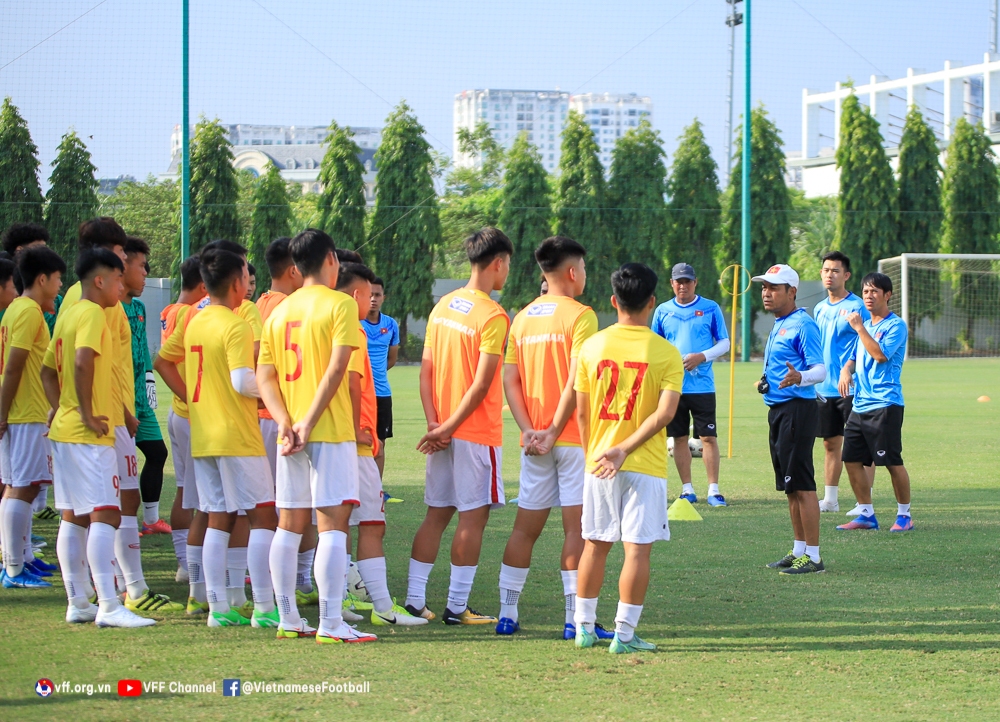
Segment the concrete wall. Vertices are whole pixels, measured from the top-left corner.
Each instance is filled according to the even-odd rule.
[[[147,278],[144,292],[141,297],[147,312],[146,320],[147,334],[147,339],[151,357],[155,357],[160,347],[160,336],[161,332],[160,313],[172,301],[172,289],[171,278]]]

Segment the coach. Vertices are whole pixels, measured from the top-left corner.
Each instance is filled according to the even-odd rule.
[[[819,510],[813,464],[813,450],[818,422],[818,412],[814,385],[824,380],[827,372],[823,363],[821,338],[818,326],[804,309],[795,307],[799,275],[789,266],[777,263],[762,275],[753,277],[752,281],[762,283],[763,309],[775,315],[775,322],[767,341],[764,354],[764,373],[755,386],[769,408],[768,416],[770,451],[777,489],[786,493],[794,533],[792,551],[781,559],[767,565],[783,574],[803,574],[826,571],[819,553]]]

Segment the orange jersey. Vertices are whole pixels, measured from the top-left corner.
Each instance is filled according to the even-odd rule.
[[[280,292],[269,290],[261,295],[255,303],[261,315],[262,322],[265,322],[273,310],[283,301],[287,298],[287,295]],[[258,409],[258,419],[272,419],[270,412],[263,406]]]
[[[361,378],[361,395],[360,428],[368,430],[372,434],[373,442],[371,446],[358,442],[357,447],[359,456],[373,456],[378,453],[379,443],[376,431],[377,427],[377,403],[374,382],[368,349],[368,338],[363,327],[359,325],[359,346],[352,354],[348,368],[349,372],[358,373]]]
[[[541,431],[551,425],[563,391],[569,379],[571,360],[577,357],[584,341],[597,332],[598,324],[596,315],[591,308],[568,297],[545,295],[532,302],[516,315],[511,325],[505,363],[517,366],[524,400],[533,428]],[[570,417],[557,441],[557,445],[581,445],[575,414]]]
[[[190,304],[176,303],[172,303],[165,307],[160,314],[161,336],[161,347],[171,335],[177,323],[178,312],[182,308],[189,307]]]
[[[452,415],[473,383],[481,354],[502,355],[510,320],[503,308],[486,294],[469,288],[461,288],[443,297],[428,317],[425,350],[429,350],[433,367],[433,403],[439,421],[443,422]],[[503,401],[500,363],[484,400],[466,419],[453,434],[454,438],[490,446],[502,446],[502,409]]]
[[[182,379],[186,379],[185,363],[184,338],[188,324],[199,312],[197,305],[172,304],[179,307],[173,310],[171,318],[172,325],[168,334],[164,339],[159,354],[166,360],[175,363]],[[172,408],[175,414],[185,419],[189,418],[189,410],[186,400],[173,395]]]

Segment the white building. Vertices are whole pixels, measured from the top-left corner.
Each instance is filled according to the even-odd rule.
[[[982,64],[959,66],[946,61],[942,71],[925,72],[908,69],[906,77],[893,80],[872,75],[869,83],[851,88],[838,82],[833,91],[821,92],[804,89],[802,96],[802,149],[786,155],[790,184],[803,189],[808,197],[833,195],[839,192],[839,173],[836,167],[835,155],[839,142],[842,101],[853,91],[860,101],[868,106],[879,124],[884,146],[894,168],[897,164],[899,148],[905,117],[910,107],[917,106],[936,135],[943,152],[947,146],[959,118],[964,117],[973,123],[983,122],[995,146],[1000,145],[1000,57],[987,53]]]
[[[460,129],[474,130],[479,122],[487,122],[497,141],[505,148],[509,148],[520,131],[527,131],[529,140],[539,148],[545,169],[552,173],[557,172],[560,158],[561,132],[570,109],[580,112],[592,128],[600,149],[600,158],[606,167],[610,166],[612,148],[616,139],[631,126],[637,126],[640,119],[647,116],[651,121],[652,105],[650,98],[633,94],[594,94],[574,95],[558,90],[479,89],[462,91],[455,96],[453,118],[454,122],[453,161],[457,167],[473,167],[482,159],[460,152],[458,134]]]

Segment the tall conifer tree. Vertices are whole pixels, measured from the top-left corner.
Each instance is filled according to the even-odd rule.
[[[322,188],[319,201],[320,227],[332,237],[338,246],[353,249],[360,247],[365,242],[365,217],[367,209],[363,176],[364,168],[359,158],[361,149],[353,139],[353,133],[349,128],[340,126],[332,121],[326,141],[327,149],[321,164],[319,178]]]
[[[62,137],[57,156],[52,164],[53,171],[49,179],[50,185],[46,200],[44,219],[52,241],[53,247],[67,263],[67,285],[76,281],[74,271],[77,247],[77,233],[80,223],[97,215],[98,201],[96,190],[99,184],[94,175],[96,170],[86,146],[73,130]]]
[[[270,162],[265,173],[258,181],[254,190],[249,239],[249,260],[256,268],[257,290],[262,291],[270,286],[271,280],[265,258],[265,252],[269,244],[277,238],[291,235],[293,216],[289,200],[287,185],[276,166]]]
[[[0,231],[15,222],[43,222],[43,201],[38,179],[39,162],[37,156],[37,148],[31,138],[27,123],[13,104],[10,97],[6,97],[0,110]]]

